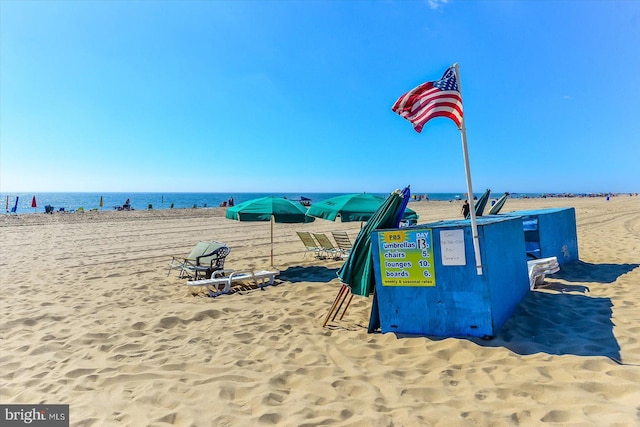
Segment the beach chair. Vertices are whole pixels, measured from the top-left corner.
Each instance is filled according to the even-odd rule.
[[[320,258],[322,254],[322,249],[318,245],[311,234],[312,233],[306,232],[296,232],[298,236],[304,245],[306,249],[304,253],[303,258],[309,252],[314,254],[316,258]]]
[[[352,243],[347,233],[343,231],[333,231],[332,234],[338,246],[338,248],[341,252],[343,256],[348,256],[352,249]]]
[[[228,253],[227,251],[221,259],[222,252],[215,253],[216,250],[227,246],[219,242],[210,242],[202,241],[197,243],[186,257],[173,256],[169,266],[167,277],[173,269],[180,269],[179,279],[185,277],[185,275],[190,276],[188,272],[193,272],[195,277],[200,272],[208,273],[204,267],[208,264],[212,271],[224,268],[224,259]],[[211,265],[215,262],[215,265]]]
[[[546,275],[555,273],[560,270],[559,264],[556,257],[548,257],[550,258],[545,258],[527,261],[530,287],[532,291],[536,286],[544,283]]]
[[[280,272],[277,270],[265,270],[255,271],[251,270],[245,271],[237,271],[230,269],[214,271],[211,278],[199,280],[188,281],[186,286],[193,287],[205,287],[210,297],[215,297],[224,294],[230,293],[231,287],[234,283],[243,282],[253,282],[260,290],[266,286],[274,284],[275,278]]]
[[[204,278],[210,278],[213,272],[224,269],[224,265],[226,258],[230,252],[230,248],[226,246],[221,246],[211,251],[211,249],[215,247],[213,244],[207,251],[207,253],[197,257],[195,261],[187,260],[182,270],[182,277],[186,276],[190,278],[192,272],[194,280],[198,280],[199,275],[204,275]]]
[[[203,255],[210,246],[211,242],[202,241],[197,243],[192,249],[189,254],[185,257],[174,256],[171,260],[169,265],[169,269],[167,275],[168,276],[173,269],[180,269],[180,278],[182,278],[182,271],[188,259],[195,262],[197,257]]]
[[[333,244],[330,240],[325,234],[321,233],[313,233],[314,237],[320,246],[323,255],[329,257],[336,259],[342,257],[342,252],[337,248]]]

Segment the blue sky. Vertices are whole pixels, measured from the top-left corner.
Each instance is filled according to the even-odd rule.
[[[640,192],[640,1],[398,1],[67,1],[0,1],[0,6],[0,191],[325,192],[386,192],[410,183],[414,192],[465,192],[466,186],[460,134],[452,120],[435,118],[418,135],[410,124],[390,110],[397,97],[424,81],[437,80],[450,64],[459,63],[474,192],[490,188],[495,192]]]

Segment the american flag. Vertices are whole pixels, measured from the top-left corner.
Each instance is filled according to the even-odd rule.
[[[412,123],[416,131],[420,133],[424,125],[430,120],[435,117],[447,117],[454,121],[460,130],[463,118],[463,113],[462,100],[457,81],[454,67],[452,65],[444,74],[440,80],[424,83],[413,89],[400,97],[393,106],[392,110]]]

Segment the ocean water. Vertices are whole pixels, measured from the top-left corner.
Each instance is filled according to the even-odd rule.
[[[0,196],[2,212],[9,213],[18,200],[16,213],[22,214],[37,213],[44,213],[46,205],[53,206],[55,211],[62,209],[66,211],[74,211],[81,207],[86,211],[91,209],[104,210],[113,210],[130,198],[132,208],[137,210],[152,209],[195,208],[218,207],[222,202],[234,197],[235,205],[251,199],[268,196],[283,197],[297,201],[302,196],[309,198],[314,202],[347,193],[204,193],[75,193],[49,192],[47,193],[14,193],[4,194]],[[429,200],[453,200],[464,197],[463,193],[415,193],[415,198],[428,196]],[[36,200],[36,208],[31,207],[34,196]],[[388,193],[374,193],[386,198]],[[502,193],[496,193],[495,198],[501,197]],[[100,208],[100,200],[101,196],[104,205]],[[483,193],[476,193],[478,197]]]

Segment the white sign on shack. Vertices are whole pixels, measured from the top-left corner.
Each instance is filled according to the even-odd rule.
[[[442,266],[461,266],[466,265],[464,238],[464,231],[461,229],[456,229],[454,230],[442,230],[440,233],[441,255]]]

